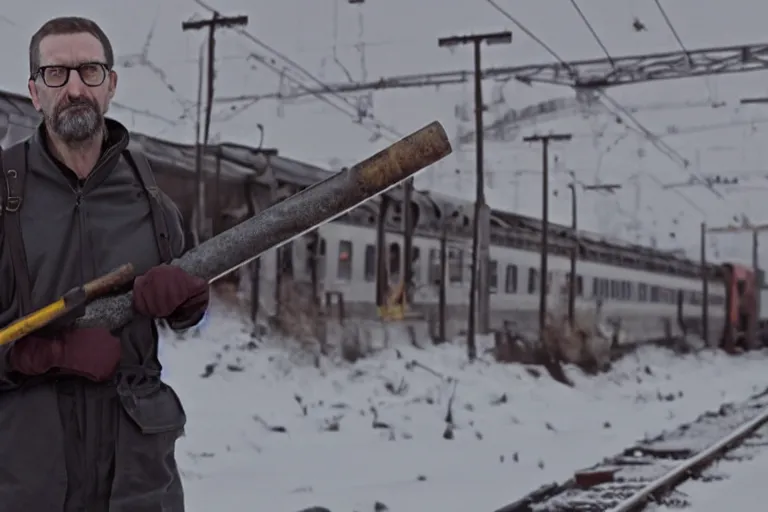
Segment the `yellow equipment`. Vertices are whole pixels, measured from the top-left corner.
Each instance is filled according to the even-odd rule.
[[[89,282],[82,286],[72,289],[56,301],[19,319],[0,330],[0,346],[8,344],[18,340],[47,325],[75,309],[102,295],[107,294],[115,288],[128,283],[134,276],[134,269],[132,264],[126,264],[106,275]]]
[[[405,283],[402,279],[391,291],[387,299],[386,303],[378,308],[378,314],[383,320],[396,321],[400,321],[404,320],[407,307],[407,299],[405,296]]]

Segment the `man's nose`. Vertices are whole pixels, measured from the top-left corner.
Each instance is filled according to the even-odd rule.
[[[77,69],[70,69],[69,72],[69,76],[66,87],[68,94],[72,97],[78,97],[82,95],[87,87],[83,82],[81,78]]]

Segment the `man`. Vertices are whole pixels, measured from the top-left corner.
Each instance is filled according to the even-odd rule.
[[[0,327],[59,298],[62,294],[125,263],[132,263],[140,275],[133,284],[135,319],[116,333],[97,328],[75,329],[73,318],[0,349],[0,512],[180,512],[184,510],[182,487],[174,456],[176,442],[187,420],[176,393],[159,379],[161,367],[157,357],[158,335],[155,319],[164,318],[174,330],[199,324],[208,306],[208,283],[164,263],[182,254],[184,244],[180,213],[169,199],[157,190],[144,156],[128,148],[129,134],[122,124],[104,117],[117,86],[112,46],[96,23],[83,18],[57,18],[45,23],[31,39],[29,91],[35,107],[44,119],[30,139],[2,151],[5,191],[0,195],[3,205],[0,227]]]

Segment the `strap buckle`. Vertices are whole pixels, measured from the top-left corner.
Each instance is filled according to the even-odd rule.
[[[20,207],[22,202],[22,198],[13,196],[11,196],[6,198],[5,210],[11,213],[14,213],[18,211]]]

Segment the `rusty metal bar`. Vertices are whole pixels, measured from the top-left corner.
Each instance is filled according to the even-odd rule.
[[[172,263],[193,274],[212,282],[233,270],[257,258],[262,254],[308,232],[320,225],[340,216],[375,196],[396,186],[419,171],[450,154],[452,150],[447,134],[441,124],[435,121],[363,161],[276,204],[250,219],[200,244]],[[78,321],[78,326],[100,326],[114,329],[124,325],[132,319],[132,295],[130,293],[93,302],[87,309],[86,315]]]

